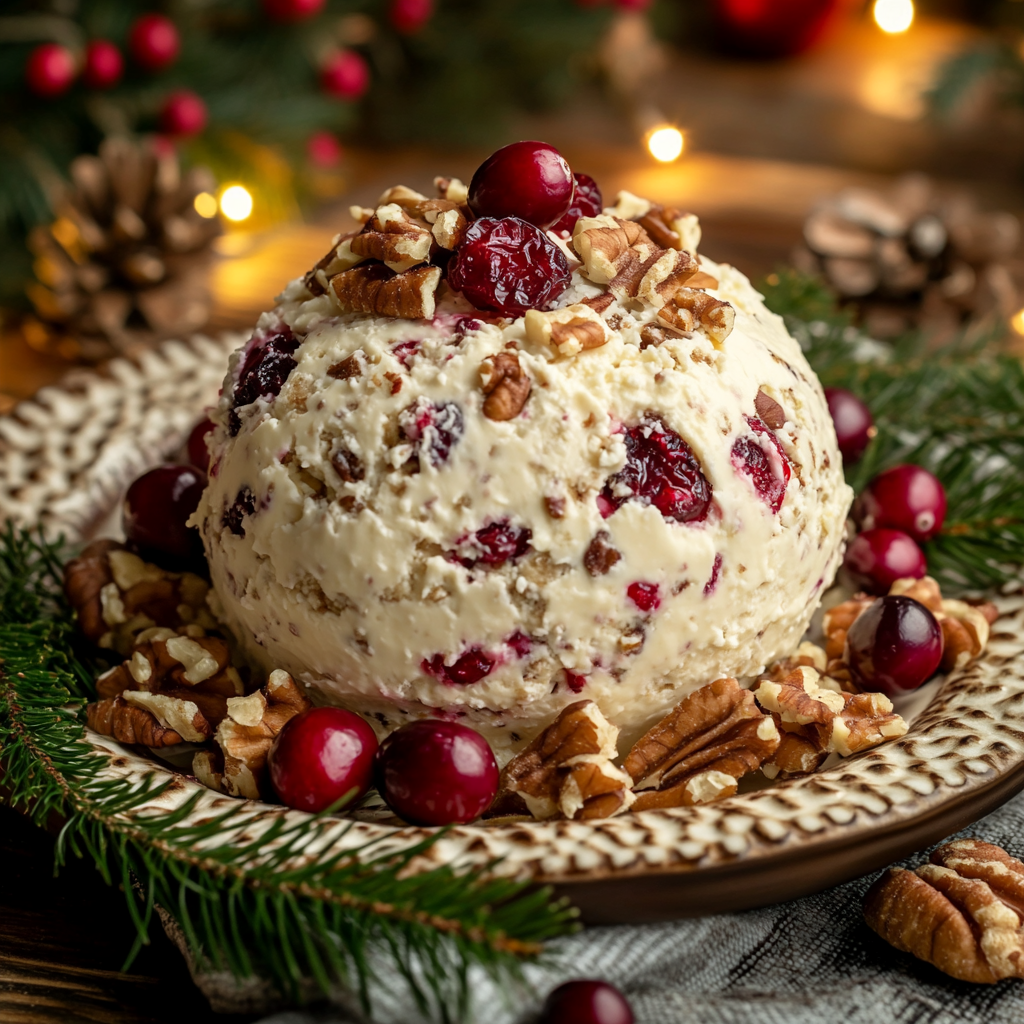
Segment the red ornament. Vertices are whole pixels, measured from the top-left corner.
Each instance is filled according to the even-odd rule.
[[[61,94],[69,88],[75,78],[75,63],[73,55],[66,47],[53,43],[45,43],[35,48],[29,56],[25,70],[25,78],[30,89],[39,96],[50,98]]]
[[[809,49],[824,35],[835,15],[840,12],[847,0],[714,0],[714,10],[722,43],[730,49],[753,56],[768,57],[780,57],[792,55]]]
[[[496,150],[475,172],[469,186],[468,203],[478,217],[516,217],[544,229],[559,221],[568,212],[574,193],[574,178],[569,165],[554,147],[542,142],[520,141]]]
[[[208,117],[206,104],[197,94],[189,90],[178,90],[168,96],[160,110],[160,129],[168,135],[184,137],[198,134],[205,128]]]
[[[442,825],[472,821],[488,809],[497,791],[500,774],[490,746],[483,737],[472,729],[456,723],[433,720],[423,720],[408,724],[390,734],[381,745],[375,764],[375,777],[379,792],[396,814],[415,825]]]
[[[652,0],[615,0],[615,5],[621,9],[629,11],[642,12],[646,10],[651,6]]]
[[[902,464],[881,473],[872,480],[860,497],[855,511],[862,528],[887,527],[903,531],[920,543],[927,541],[940,531],[945,518],[947,502],[943,486],[935,476],[924,468],[910,464]]]
[[[116,84],[123,74],[124,60],[118,47],[108,40],[97,39],[91,41],[86,48],[83,75],[84,83],[91,89],[107,89]]]
[[[278,796],[286,806],[312,813],[320,812],[343,798],[345,806],[361,798],[370,786],[378,743],[372,728],[355,712],[335,707],[316,707],[297,715],[288,722],[275,740],[268,755],[268,765],[271,782]]]
[[[151,72],[158,72],[173,64],[179,55],[181,42],[179,33],[174,23],[168,18],[159,14],[152,13],[143,15],[136,19],[130,30],[128,38],[128,48],[134,60],[143,68]]]
[[[389,12],[389,19],[393,27],[400,33],[409,35],[418,32],[430,19],[433,13],[434,5],[433,0],[393,0]]]
[[[127,539],[147,552],[154,552],[174,560],[189,561],[203,552],[198,530],[185,524],[196,508],[207,482],[206,473],[192,466],[167,464],[155,468],[135,479],[128,489],[123,506],[122,525]]]
[[[343,147],[334,134],[328,131],[318,131],[310,136],[306,144],[306,152],[309,162],[318,167],[327,168],[335,166],[342,161],[344,153]]]
[[[325,0],[263,0],[263,8],[268,17],[275,21],[286,23],[302,21],[312,17],[319,13],[324,6]]]
[[[350,101],[360,98],[367,90],[370,80],[369,68],[364,58],[353,50],[346,50],[331,55],[321,70],[320,80],[323,90],[329,94]]]
[[[634,1024],[634,1017],[628,1002],[618,989],[604,981],[580,979],[567,982],[554,989],[546,999],[538,1024]]]
[[[876,528],[859,533],[851,542],[846,552],[844,566],[858,587],[874,594],[887,594],[895,580],[910,578],[920,579],[927,573],[927,564],[924,554],[911,537],[902,531],[883,528]]]
[[[187,443],[187,451],[189,463],[205,472],[209,465],[210,458],[207,443],[207,437],[215,428],[213,422],[208,418],[204,418],[195,425],[189,436]]]
[[[826,388],[825,395],[836,432],[838,444],[844,463],[852,464],[858,461],[875,433],[872,416],[866,404],[850,391],[840,388]]]

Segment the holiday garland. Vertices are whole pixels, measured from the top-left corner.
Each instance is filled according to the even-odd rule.
[[[290,1000],[309,995],[309,978],[325,993],[340,985],[356,991],[368,1008],[373,983],[385,970],[402,977],[421,1010],[443,1020],[461,1015],[468,1005],[470,968],[482,969],[507,989],[522,981],[521,964],[540,955],[543,942],[572,929],[575,914],[545,891],[502,879],[470,876],[451,866],[410,873],[405,869],[435,838],[386,856],[369,846],[311,861],[296,856],[339,822],[330,816],[282,816],[255,838],[244,834],[254,819],[252,807],[241,801],[199,825],[189,821],[201,793],[168,812],[148,807],[168,787],[156,773],[134,786],[104,773],[109,759],[85,743],[80,704],[94,694],[95,652],[85,649],[61,590],[64,546],[8,524],[0,539],[0,780],[9,802],[41,825],[64,821],[57,846],[58,864],[69,855],[91,857],[106,882],[122,887],[138,931],[133,954],[147,938],[157,906],[175,919],[200,967],[268,978]],[[1024,549],[1024,502],[1011,469],[1024,455],[1024,369],[1018,359],[998,352],[991,337],[964,338],[938,352],[928,352],[922,338],[905,338],[892,348],[879,346],[853,327],[818,281],[791,273],[779,273],[763,285],[770,307],[783,314],[825,385],[850,388],[871,405],[879,431],[863,460],[847,472],[857,488],[884,467],[911,460],[934,470],[945,485],[950,506],[944,531],[926,546],[930,571],[953,588],[993,586],[1018,572]]]

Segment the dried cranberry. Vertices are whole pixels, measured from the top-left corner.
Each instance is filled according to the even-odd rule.
[[[585,688],[587,681],[586,676],[566,669],[565,672],[566,683],[571,692],[578,694]]]
[[[224,513],[222,519],[223,526],[237,536],[244,536],[243,521],[245,517],[253,515],[255,511],[255,502],[253,492],[248,488],[243,488],[237,493],[235,501]]]
[[[532,650],[533,646],[533,640],[521,631],[518,630],[507,639],[506,643],[516,654],[520,658],[528,657]]]
[[[657,609],[661,602],[660,589],[658,584],[638,581],[630,584],[627,588],[627,596],[642,612],[649,612]]]
[[[398,343],[392,346],[392,353],[399,363],[407,370],[421,345],[421,342],[417,340],[412,340]]]
[[[711,574],[703,589],[703,593],[705,597],[711,596],[717,588],[723,561],[723,557],[720,553],[715,556]]]
[[[566,235],[571,235],[576,222],[581,217],[593,217],[601,214],[603,207],[603,198],[599,187],[593,178],[585,174],[579,173],[574,173],[575,187],[574,197],[566,214],[549,230]]]
[[[291,372],[297,364],[293,354],[301,343],[286,325],[262,337],[254,336],[246,355],[233,395],[232,411],[252,403],[261,397],[277,396]],[[233,437],[237,434],[242,423],[236,413],[229,416],[229,431]]]
[[[460,553],[454,558],[467,568],[473,568],[480,564],[498,567],[507,561],[519,558],[529,550],[532,530],[512,527],[507,520],[501,520],[479,529],[471,538],[467,538],[459,543]]]
[[[712,487],[703,474],[701,466],[688,444],[659,418],[649,415],[637,426],[625,428],[626,466],[609,479],[599,499],[599,509],[606,518],[627,501],[635,499],[658,509],[665,518],[681,522],[703,521],[707,517],[712,497]]]
[[[476,217],[520,218],[543,229],[558,221],[568,210],[573,197],[574,179],[569,165],[554,147],[542,142],[521,141],[505,146],[494,153],[473,173],[468,192],[468,203]]]
[[[494,669],[495,661],[480,648],[471,648],[451,665],[446,665],[442,653],[421,661],[421,670],[435,678],[450,685],[467,685],[475,683],[487,676]]]
[[[506,316],[518,317],[531,308],[546,309],[558,298],[570,283],[571,274],[567,259],[558,246],[540,229],[516,217],[497,218],[483,217],[471,223],[448,268],[448,283],[477,308],[494,311]]]
[[[418,459],[425,455],[435,468],[447,461],[453,448],[461,438],[464,428],[462,412],[459,406],[451,402],[436,404],[421,396],[414,405],[408,407],[400,414],[399,423],[403,437],[415,444]]]
[[[747,436],[738,438],[734,444],[731,453],[733,465],[750,477],[756,491],[776,514],[782,506],[791,472],[790,463],[777,437],[761,420],[755,417],[746,417],[748,425],[754,432],[768,437],[777,455],[775,460],[755,438]]]

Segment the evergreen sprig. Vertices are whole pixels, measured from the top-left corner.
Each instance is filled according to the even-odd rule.
[[[762,286],[769,308],[782,315],[825,387],[843,387],[857,394],[871,409],[878,432],[860,462],[847,468],[847,479],[858,493],[878,472],[900,463],[918,463],[936,474],[945,487],[949,507],[942,532],[924,546],[930,572],[948,589],[982,589],[998,585],[1019,574],[1024,558],[1024,492],[1018,478],[1024,459],[1024,361],[1000,349],[1001,326],[964,332],[940,349],[930,348],[926,337],[913,332],[885,346],[863,335],[820,280],[787,270],[771,276]]]
[[[414,873],[405,870],[438,836],[386,855],[372,844],[311,859],[305,852],[340,838],[350,826],[329,816],[281,815],[268,820],[241,800],[206,821],[190,821],[201,792],[170,810],[157,809],[157,801],[169,802],[174,780],[161,781],[157,774],[131,784],[109,772],[109,759],[85,743],[79,705],[91,690],[95,666],[75,655],[75,627],[59,586],[63,547],[9,525],[0,536],[0,775],[9,802],[43,825],[64,821],[57,845],[58,864],[70,855],[92,859],[106,882],[123,888],[138,934],[128,962],[147,939],[158,905],[178,923],[194,956],[203,967],[271,979],[285,996],[296,1001],[316,992],[346,986],[369,1008],[371,983],[385,971],[403,981],[422,1012],[446,1021],[463,1015],[469,1004],[468,971],[481,967],[508,992],[521,983],[521,962],[537,957],[545,941],[573,928],[574,911],[547,891],[504,879],[470,875],[454,865]]]

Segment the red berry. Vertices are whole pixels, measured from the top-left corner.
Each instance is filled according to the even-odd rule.
[[[433,0],[393,0],[389,12],[389,19],[392,25],[400,34],[413,34],[419,31],[432,16],[434,5]]]
[[[370,73],[367,63],[361,55],[350,49],[332,54],[321,69],[320,80],[322,89],[330,95],[351,101],[360,98],[367,90],[370,80]]]
[[[599,187],[594,179],[582,173],[574,173],[573,177],[575,184],[574,196],[567,212],[550,230],[566,235],[571,235],[576,222],[581,217],[592,217],[601,214],[603,207],[603,198]]]
[[[278,329],[267,333],[256,333],[250,340],[232,397],[232,409],[229,415],[229,432],[235,437],[241,428],[241,420],[236,410],[253,403],[262,397],[273,397],[279,394],[292,369],[297,365],[293,354],[301,343],[285,324]]]
[[[839,448],[845,464],[853,464],[859,460],[875,432],[870,411],[864,402],[851,392],[840,388],[826,388],[825,393],[828,406],[835,428]]]
[[[533,646],[533,640],[521,631],[518,630],[504,642],[516,653],[519,658],[525,658],[532,652]]]
[[[465,568],[473,568],[480,564],[497,567],[523,556],[530,550],[531,529],[512,527],[506,519],[489,524],[477,531],[470,537],[464,538],[457,542],[459,551],[453,554],[453,560],[460,562]]]
[[[486,677],[494,668],[495,660],[479,648],[471,648],[450,665],[445,664],[444,655],[439,653],[428,659],[424,659],[421,664],[421,669],[429,675],[448,685],[471,685]]]
[[[166,464],[151,470],[136,479],[129,487],[124,501],[122,522],[126,537],[142,549],[175,559],[190,560],[202,552],[198,530],[185,524],[196,508],[207,482],[206,474],[201,470],[188,465]]]
[[[104,89],[112,87],[119,81],[123,73],[124,63],[120,50],[110,41],[103,39],[97,39],[90,42],[86,49],[83,76],[86,86],[95,89]]]
[[[402,436],[414,444],[417,453],[412,457],[421,465],[424,458],[436,469],[448,461],[452,450],[462,437],[464,422],[460,407],[451,401],[435,405],[422,395],[416,403],[406,408],[399,416],[399,425]]]
[[[719,580],[724,557],[719,553],[717,553],[714,560],[710,577],[705,584],[703,590],[704,597],[709,597],[716,591]]]
[[[773,513],[778,513],[784,500],[787,485],[791,475],[790,463],[775,433],[758,418],[746,417],[748,424],[755,433],[765,436],[769,440],[770,448],[766,447],[756,439],[748,436],[738,438],[734,444],[731,453],[732,464],[750,478],[755,490],[771,509]]]
[[[863,528],[886,527],[901,530],[920,543],[928,540],[939,532],[944,522],[947,504],[944,488],[938,479],[924,468],[910,464],[902,464],[885,471],[874,478],[859,498],[857,514]]]
[[[306,154],[310,162],[316,166],[325,168],[336,166],[342,159],[344,152],[342,145],[334,134],[328,131],[319,131],[312,134],[308,139],[306,145]]]
[[[566,683],[571,692],[579,694],[585,687],[587,682],[587,678],[584,674],[575,673],[567,669],[563,671],[565,672]]]
[[[561,250],[542,230],[514,216],[500,219],[483,217],[471,223],[448,265],[447,276],[450,286],[461,293],[478,309],[491,310],[509,317],[519,317],[532,308],[546,309],[558,298],[569,284],[571,276],[568,262]]]
[[[198,134],[205,128],[208,116],[206,104],[197,94],[189,90],[178,90],[169,95],[162,106],[160,114],[160,129],[168,135],[186,137]]]
[[[486,740],[472,729],[455,723],[432,720],[423,720],[406,725],[389,735],[381,745],[375,761],[375,780],[381,795],[396,814],[413,824],[433,826],[472,821],[486,811],[492,802],[498,787],[499,771],[492,751]]]
[[[301,713],[289,720],[275,740],[268,754],[268,766],[271,782],[282,803],[294,809],[317,813],[344,798],[344,806],[359,800],[372,784],[374,758],[378,749],[378,743],[372,728],[355,712],[335,707],[316,707]]]
[[[45,43],[35,48],[29,56],[25,70],[25,78],[30,89],[39,96],[50,98],[61,94],[69,88],[75,77],[75,62],[71,51],[65,47],[55,43]]]
[[[478,217],[516,217],[542,228],[551,226],[566,214],[573,198],[574,180],[569,165],[554,147],[542,142],[522,141],[506,146],[492,154],[474,173],[469,189],[468,203]]]
[[[609,479],[599,498],[599,506],[605,519],[628,500],[638,500],[642,503],[653,505],[665,518],[681,522],[703,521],[707,517],[712,495],[712,487],[703,474],[700,464],[689,445],[659,418],[648,415],[639,425],[625,429],[624,434],[627,461],[625,467]]]
[[[912,538],[902,531],[884,528],[876,528],[859,533],[851,542],[846,553],[844,565],[856,586],[871,593],[883,595],[888,593],[893,583],[898,579],[923,577],[928,570],[924,554]]]
[[[564,983],[553,990],[546,999],[538,1024],[633,1024],[634,1017],[628,1002],[618,989],[604,981],[580,979]]]
[[[658,609],[661,602],[660,589],[658,584],[638,581],[630,584],[627,588],[627,596],[641,611],[647,612]]]
[[[207,437],[214,429],[214,423],[208,418],[204,418],[196,424],[190,433],[187,443],[187,449],[188,459],[191,464],[205,472],[209,465],[210,458],[207,443]]]
[[[255,497],[250,489],[246,487],[238,491],[235,499],[231,506],[226,509],[222,517],[222,525],[233,534],[240,537],[245,535],[244,520],[248,517],[254,515],[256,511]]]
[[[263,0],[263,8],[268,17],[275,21],[287,23],[305,20],[316,15],[323,7],[326,0]]]
[[[886,693],[891,696],[918,688],[934,674],[940,663],[943,651],[943,635],[935,618],[925,606],[906,596],[885,596],[878,599],[856,619],[848,631],[844,656],[854,680],[863,691]]]
[[[131,27],[128,38],[128,48],[133,58],[140,66],[149,71],[156,72],[164,69],[174,63],[180,52],[180,35],[174,23],[168,18],[160,14],[150,13],[138,17]]]

